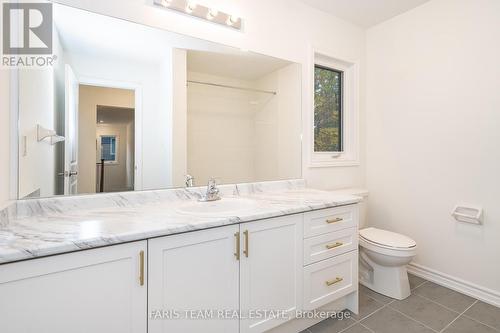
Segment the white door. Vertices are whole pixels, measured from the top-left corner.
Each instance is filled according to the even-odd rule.
[[[219,315],[218,310],[238,311],[239,305],[239,261],[235,254],[237,246],[238,226],[226,227],[154,239],[148,242],[149,260],[149,288],[148,293],[149,333],[200,333],[237,333],[239,325],[238,318],[226,319]]]
[[[137,242],[49,257],[4,265],[0,265],[0,332],[12,332],[35,333],[45,332],[56,333],[147,333],[147,296],[146,271],[141,269],[141,257],[145,258],[147,241]],[[143,282],[141,286],[141,272],[143,272]]]
[[[292,318],[301,307],[302,295],[301,291],[302,281],[302,224],[303,218],[301,214],[243,224],[239,227],[242,234],[242,253],[240,271],[240,308],[243,314],[250,314],[247,319],[242,319],[240,326],[240,333],[249,333],[264,332],[286,322],[288,318]],[[267,314],[261,311],[272,311]]]
[[[67,195],[78,194],[78,115],[79,93],[79,83],[71,67],[66,64],[65,67],[65,145],[64,184],[64,194]]]

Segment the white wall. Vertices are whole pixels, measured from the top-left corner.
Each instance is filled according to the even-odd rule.
[[[185,177],[187,173],[187,88],[186,84],[187,78],[187,55],[186,50],[180,49],[173,49],[172,52],[172,113],[172,142],[176,143],[172,146],[172,185],[175,187],[181,187],[185,185]]]
[[[220,178],[220,182],[227,183],[246,182],[255,180],[254,163],[254,138],[255,132],[253,107],[250,103],[251,97],[247,91],[237,90],[197,84],[188,84],[187,95],[187,172],[194,177],[197,185],[203,185],[207,183],[209,178],[214,177]],[[188,79],[191,80],[246,87],[251,86],[253,82],[249,81],[234,79],[194,72],[188,72]]]
[[[254,107],[257,111],[255,118],[256,135],[255,153],[256,157],[255,166],[255,179],[260,180],[287,179],[300,178],[301,172],[301,160],[302,154],[300,137],[302,125],[301,101],[300,67],[296,64],[291,64],[260,78],[255,85],[259,89],[278,92],[276,95],[254,94],[253,99],[259,103]]]
[[[0,209],[1,209],[8,204],[10,197],[10,159],[8,158],[10,153],[10,117],[9,113],[10,105],[10,72],[6,69],[0,69],[0,158]]]
[[[190,71],[187,76],[190,80],[272,91],[276,91],[277,95],[246,90],[231,89],[198,84],[188,83],[188,98],[187,102],[188,128],[187,167],[188,173],[194,177],[197,185],[205,184],[210,177],[218,177],[223,183],[249,182],[297,178],[301,178],[301,154],[300,65],[291,64],[254,80],[248,80],[225,77]]]
[[[38,193],[43,197],[59,194],[64,182],[63,177],[58,177],[57,173],[63,171],[64,157],[64,143],[59,143],[51,146],[48,139],[37,143],[36,130],[37,123],[48,129],[55,130],[60,135],[64,135],[64,54],[57,30],[54,34],[53,45],[53,53],[60,59],[53,68],[33,69],[24,69],[19,71],[19,126],[20,130],[19,138],[19,174],[23,176],[19,180],[19,197],[24,197],[34,192]],[[28,150],[26,156],[23,156],[23,136],[26,136]]]
[[[312,47],[321,50],[321,52],[336,58],[360,63],[360,136],[361,148],[360,146],[361,165],[350,167],[318,168],[310,169],[307,165],[308,138],[305,131],[303,160],[304,166],[303,175],[311,186],[319,188],[335,188],[364,185],[365,176],[364,121],[364,67],[365,33],[363,29],[330,15],[307,6],[296,0],[278,0],[274,1],[260,0],[206,0],[204,4],[241,16],[245,21],[245,28],[243,32],[237,32],[226,28],[153,6],[151,1],[135,0],[88,1],[82,0],[57,0],[59,2],[117,17],[123,18],[180,33],[293,61],[302,63],[302,94],[303,118],[305,126],[312,124],[311,118],[312,110],[312,83],[308,79],[311,72]]]
[[[54,130],[55,126],[54,109],[54,89],[55,85],[54,76],[54,72],[51,67],[41,69],[24,69],[19,71],[19,111],[20,115],[19,122],[19,150],[20,154],[19,161],[19,174],[23,176],[19,180],[19,197],[23,198],[30,195],[46,197],[54,195],[56,183],[55,162],[55,156],[56,146],[50,144],[49,137],[42,141],[38,142],[37,137],[37,125],[40,125],[49,130]]]
[[[499,92],[500,82],[500,2],[496,0],[435,0],[368,30],[367,58],[368,78],[368,132],[367,139],[368,163],[367,182],[370,193],[368,219],[370,224],[407,234],[417,241],[419,248],[415,263],[487,288],[500,292],[500,269],[496,258],[500,252],[500,183],[499,179],[500,161],[500,96]],[[485,208],[485,221],[483,226],[459,224],[449,215],[457,203],[477,204]]]
[[[126,180],[125,185],[127,190],[134,190],[135,164],[135,122],[129,122],[126,127],[126,138],[127,136],[126,145],[126,162],[125,160],[126,165],[125,170],[126,176]]]

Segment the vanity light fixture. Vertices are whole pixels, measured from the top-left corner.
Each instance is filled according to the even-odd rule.
[[[242,30],[242,19],[237,16],[216,10],[215,8],[210,8],[199,4],[193,1],[181,0],[154,0],[154,4],[163,8],[173,10],[211,22],[238,30]]]

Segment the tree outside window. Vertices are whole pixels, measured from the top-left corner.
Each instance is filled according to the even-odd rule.
[[[342,107],[343,109],[342,96],[343,72],[322,66],[316,65],[314,77],[314,90],[315,94],[314,101],[314,152],[342,152]]]

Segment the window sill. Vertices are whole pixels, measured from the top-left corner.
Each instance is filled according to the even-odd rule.
[[[344,152],[335,152],[333,153],[314,153],[310,161],[308,166],[311,168],[322,168],[326,167],[347,166],[356,166],[360,165],[359,159],[355,158]]]
[[[105,160],[104,165],[119,165],[119,162],[110,161],[106,161]],[[101,162],[99,162],[97,163],[95,164],[99,166],[101,165]]]

